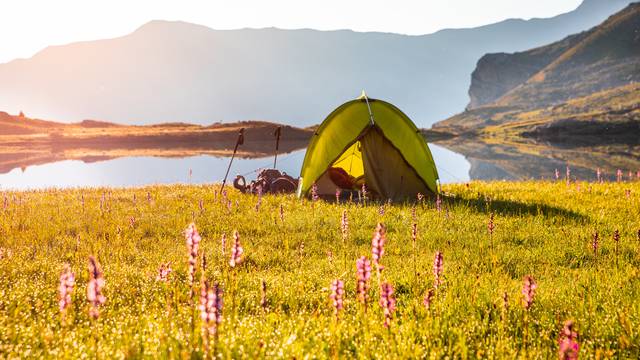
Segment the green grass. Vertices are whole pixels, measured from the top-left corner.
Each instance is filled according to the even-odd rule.
[[[231,191],[232,211],[214,197],[214,186],[159,186],[130,189],[82,189],[0,193],[0,358],[37,357],[160,357],[203,358],[201,322],[189,298],[187,279],[187,250],[182,232],[191,221],[195,222],[203,238],[201,246],[209,261],[206,278],[223,284],[225,305],[215,355],[226,358],[330,358],[439,358],[552,358],[557,356],[558,334],[565,320],[574,319],[579,336],[581,357],[640,357],[640,240],[640,182],[613,184],[580,184],[581,191],[562,182],[473,182],[467,185],[446,185],[442,212],[436,210],[432,200],[417,206],[418,240],[415,252],[411,240],[411,205],[386,205],[384,215],[379,215],[379,205],[314,203],[289,196],[265,196],[258,212],[254,209],[258,198]],[[371,254],[371,236],[378,221],[387,225],[383,278],[393,284],[399,305],[389,329],[384,328],[375,275],[367,314],[355,297],[355,258]],[[97,321],[90,320],[86,298],[87,256],[95,254],[104,269],[106,302]],[[68,262],[77,276],[72,307],[62,321],[57,302],[57,286],[63,265]],[[230,247],[232,230],[238,229],[246,257],[234,276],[221,252],[220,237],[226,232]],[[422,306],[422,296],[433,284],[432,264],[435,251],[443,251],[445,284],[436,293],[429,311]],[[338,277],[346,282],[345,310],[336,322],[329,300],[329,284]],[[527,314],[522,305],[522,278],[530,273],[539,285],[533,306]],[[160,264],[170,260],[174,271],[167,284],[154,280]],[[349,218],[349,238],[343,246],[339,219],[344,208]],[[267,282],[268,311],[259,307],[261,279]],[[596,228],[602,240],[597,258],[592,254],[591,236]],[[491,239],[487,232],[488,212],[494,212],[496,228]],[[621,239],[617,253],[612,238],[613,230],[620,230]],[[102,211],[99,200],[104,192],[106,201]],[[2,208],[3,195],[9,200],[7,209]],[[508,294],[508,308],[503,305],[503,293]],[[284,210],[284,223],[279,218],[280,204]],[[202,198],[205,211],[200,211],[198,203]],[[229,286],[235,276],[238,286]]]

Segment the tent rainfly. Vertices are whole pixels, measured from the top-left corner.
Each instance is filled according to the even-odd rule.
[[[365,184],[370,197],[381,200],[391,200],[397,202],[415,199],[418,193],[426,194],[435,194],[438,190],[438,174],[431,153],[425,140],[420,131],[406,115],[393,105],[385,101],[368,98],[364,92],[359,98],[345,103],[333,111],[322,123],[313,136],[307,149],[301,171],[297,197],[310,196],[312,185],[316,184],[318,196],[331,198],[337,190],[358,190]]]

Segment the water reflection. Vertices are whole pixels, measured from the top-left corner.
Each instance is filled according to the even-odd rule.
[[[181,158],[144,156],[130,156],[111,159],[92,159],[86,162],[81,160],[62,160],[44,164],[15,168],[4,174],[0,174],[0,189],[29,189],[53,187],[61,188],[87,186],[91,187],[106,186],[139,186],[149,184],[188,183],[208,183],[222,181],[230,158],[207,155],[199,155]],[[438,145],[430,145],[443,183],[465,181],[469,179],[469,164],[464,157]],[[230,178],[240,173],[249,179],[253,178],[258,169],[273,166],[273,157],[264,157],[254,158],[235,158],[230,174]],[[278,169],[298,177],[306,150],[302,149],[278,156]]]
[[[494,139],[487,141],[481,141],[474,139],[455,138],[438,144],[450,150],[464,155],[470,164],[469,174],[471,179],[486,180],[504,180],[550,179],[555,177],[555,169],[559,170],[560,174],[564,178],[567,165],[570,169],[572,179],[589,180],[596,180],[598,167],[601,171],[603,179],[611,181],[616,179],[616,173],[618,169],[622,170],[624,180],[630,178],[629,173],[634,180],[638,178],[637,173],[640,169],[640,144],[597,144],[586,146],[571,144],[553,145],[531,141],[498,141]]]
[[[430,145],[442,183],[466,182],[471,179],[488,180],[503,180],[546,179],[553,178],[555,169],[559,170],[564,178],[566,165],[570,165],[572,177],[583,180],[595,180],[597,167],[601,168],[604,179],[615,180],[617,169],[622,169],[626,180],[630,170],[635,177],[640,168],[640,145],[619,144],[592,146],[552,146],[547,144],[527,143],[486,142],[467,139],[452,139]],[[0,189],[32,189],[52,187],[109,186],[138,186],[150,184],[189,183],[209,183],[221,181],[229,161],[228,157],[207,154],[182,157],[132,156],[105,158],[96,157],[68,160],[56,158],[51,162],[23,165],[22,160],[16,160],[10,170],[0,175]],[[237,173],[253,180],[258,169],[273,166],[273,157],[264,157],[264,152],[256,157],[245,155],[235,160],[230,175],[232,179]],[[277,168],[298,177],[305,153],[305,148],[279,155]]]

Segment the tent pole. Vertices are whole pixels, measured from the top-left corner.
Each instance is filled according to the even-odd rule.
[[[370,123],[373,127],[374,123],[374,118],[371,109],[368,97],[364,91],[364,89],[362,94],[366,102],[370,118]]]
[[[239,130],[238,138],[235,145],[234,150],[227,169],[226,172],[220,191],[221,193],[225,186],[228,175],[232,164],[236,154],[238,147],[244,143],[244,127]]]

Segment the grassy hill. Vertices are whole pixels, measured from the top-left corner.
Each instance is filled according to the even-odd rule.
[[[640,121],[637,105],[640,101],[640,35],[640,2],[629,6],[600,25],[587,32],[572,36],[562,41],[526,52],[509,55],[490,55],[480,60],[473,77],[470,93],[472,101],[467,111],[434,125],[435,130],[457,133],[487,134],[502,131],[513,131],[554,141],[580,136],[611,139],[635,133],[639,127]]]

